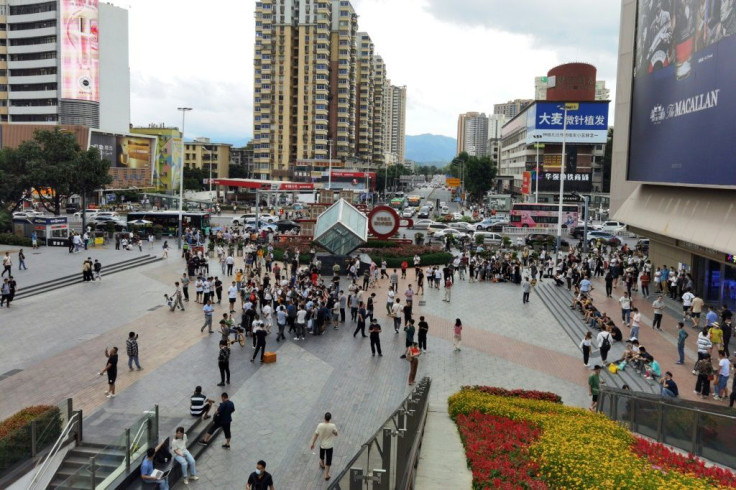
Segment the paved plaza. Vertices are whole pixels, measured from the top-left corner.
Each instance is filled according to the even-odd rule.
[[[217,355],[219,334],[200,334],[203,317],[200,306],[190,301],[185,312],[171,312],[164,306],[163,293],[171,292],[184,264],[174,250],[169,259],[106,277],[101,282],[75,285],[18,301],[9,309],[0,309],[0,324],[5,336],[0,348],[0,390],[7,395],[0,398],[0,417],[6,417],[27,405],[59,402],[70,396],[85,413],[85,440],[103,443],[156,403],[162,415],[160,437],[166,437],[181,420],[188,421],[189,395],[198,384],[210,398],[219,398]],[[394,335],[390,318],[384,315],[387,281],[374,290],[377,294],[376,311],[382,326],[383,357],[371,357],[368,338],[353,337],[354,324],[349,321],[338,330],[328,329],[324,335],[296,342],[290,338],[278,344],[271,335],[267,347],[279,355],[275,365],[250,364],[251,346],[234,346],[231,358],[232,384],[226,388],[235,404],[232,450],[221,449],[221,436],[198,461],[201,488],[234,488],[243,485],[258,459],[266,460],[278,488],[325,488],[316,456],[309,448],[310,437],[325,411],[331,411],[339,430],[332,473],[335,477],[362,444],[370,437],[410,391],[407,385],[408,363],[398,357],[404,352],[404,334]],[[521,304],[521,289],[517,285],[457,282],[451,303],[441,301],[442,290],[430,289],[416,299],[426,303],[415,308],[415,318],[423,314],[429,323],[428,353],[420,358],[418,376],[431,376],[430,409],[435,417],[444,417],[447,397],[463,385],[474,384],[555,391],[568,404],[587,407],[587,369],[582,366],[580,351],[534,294],[530,305]],[[58,270],[79,265],[81,254],[69,255],[65,249],[44,249],[40,255],[30,255],[29,269]],[[104,366],[103,350],[115,344],[121,349],[116,399],[104,398],[105,380],[97,374]],[[127,372],[124,345],[129,331],[138,332],[142,371]],[[464,323],[462,352],[452,351],[452,326],[456,317]],[[402,293],[415,274],[409,270],[408,279],[399,282]],[[457,437],[452,451],[463,456]],[[442,453],[428,448],[425,459]],[[215,318],[227,308],[223,305],[216,308]],[[27,277],[18,273],[20,288]]]

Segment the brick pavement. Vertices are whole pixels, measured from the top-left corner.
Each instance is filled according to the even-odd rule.
[[[8,313],[14,324],[26,325],[24,335],[9,336],[0,363],[9,369],[19,365],[25,370],[0,381],[0,389],[13,395],[0,400],[0,417],[30,403],[58,401],[70,396],[89,415],[90,435],[108,433],[115,424],[139,414],[157,402],[167,421],[160,436],[176,421],[186,417],[189,396],[194,386],[201,383],[207,395],[214,398],[219,394],[216,358],[218,335],[200,335],[201,311],[190,302],[186,313],[171,313],[161,307],[161,292],[170,290],[180,262],[171,260],[115,275],[113,281],[92,285],[78,285],[30,299],[23,307]],[[394,335],[387,318],[378,314],[385,331],[382,335],[384,358],[371,358],[368,339],[353,338],[351,325],[297,343],[291,340],[276,345],[270,336],[268,350],[276,350],[280,359],[275,365],[249,364],[250,348],[234,348],[231,363],[233,385],[226,387],[236,402],[233,449],[224,454],[218,443],[203,455],[199,467],[207,487],[241,485],[257,459],[266,458],[280,488],[323,488],[316,459],[306,444],[326,409],[333,412],[340,431],[334,464],[335,475],[408,393],[406,378],[409,365],[398,357],[404,350],[404,335]],[[531,305],[522,306],[518,286],[506,284],[470,284],[459,282],[449,305],[426,293],[427,306],[416,308],[415,318],[424,313],[430,323],[429,353],[421,358],[418,376],[432,376],[431,404],[444,406],[447,397],[465,384],[486,384],[506,387],[557,391],[569,405],[587,406],[586,371],[580,364],[578,348],[565,339],[550,313],[533,296]],[[104,366],[103,349],[112,343],[122,347],[117,398],[104,399],[105,380],[95,374]],[[145,370],[129,374],[125,368],[124,341],[129,330],[140,331],[141,361]],[[459,315],[465,323],[463,351],[452,352],[452,321]],[[384,282],[377,290],[379,313],[387,286]],[[27,362],[26,351],[32,352],[33,362]]]

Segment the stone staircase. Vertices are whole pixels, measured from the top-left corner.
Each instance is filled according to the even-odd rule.
[[[577,310],[571,310],[572,293],[563,286],[555,286],[551,280],[537,284],[534,290],[542,301],[559,323],[566,334],[577,347],[589,330],[595,338],[599,330],[591,329],[583,320],[582,314]],[[639,374],[630,366],[624,370],[612,375],[607,369],[601,370],[601,378],[608,386],[620,388],[626,383],[632,391],[659,394],[659,384],[654,380],[647,380],[644,376]],[[614,342],[608,354],[608,361],[614,361],[621,358],[626,346],[623,342]],[[594,349],[590,356],[590,365],[601,364],[600,353]]]
[[[98,444],[84,443],[70,450],[47,488],[55,490],[84,489],[94,488],[92,482],[92,473],[89,468],[91,458],[95,457],[95,470],[94,479],[97,484],[103,481],[122,464],[125,458],[125,447],[108,447]],[[78,471],[87,466],[81,473]]]

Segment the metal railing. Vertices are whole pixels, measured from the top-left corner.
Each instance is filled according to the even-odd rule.
[[[34,475],[27,488],[35,488],[36,485],[43,480],[46,474],[51,467],[55,457],[72,438],[80,442],[82,435],[82,421],[83,415],[81,410],[76,411],[72,411],[72,399],[67,399],[62,406],[67,409],[61,411],[64,415],[62,420],[66,420],[66,424],[60,435],[44,458],[38,462]],[[35,447],[32,451],[32,456],[35,457]],[[31,431],[35,434],[35,429]]]
[[[607,387],[602,387],[597,410],[627,427],[629,430],[711,461],[731,468],[736,467],[736,440],[731,433],[736,423],[736,417],[733,410],[725,407],[678,399],[666,399],[658,396]]]
[[[413,489],[416,476],[416,469],[429,405],[428,400],[431,381],[430,377],[424,377],[372,437],[365,443],[328,488],[328,490],[408,490]]]

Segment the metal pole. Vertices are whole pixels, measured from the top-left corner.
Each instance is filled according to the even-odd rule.
[[[330,139],[329,143],[329,147],[328,166],[329,166],[328,173],[328,190],[331,190],[331,184],[332,162],[332,140]]]
[[[181,250],[182,246],[182,231],[183,196],[184,156],[185,147],[184,142],[185,118],[186,112],[193,109],[189,107],[179,107],[176,109],[182,112],[182,128],[181,151],[180,174],[179,195],[178,218],[178,249]]]
[[[587,234],[588,230],[589,208],[589,202],[590,196],[583,196],[584,202],[584,219],[583,242],[583,248],[582,246],[583,253],[588,253],[588,247]]]
[[[538,187],[539,177],[539,145],[535,143],[536,151],[536,164],[535,185],[535,203],[539,203],[538,195],[539,195],[538,191],[539,191]]]
[[[560,181],[559,196],[558,217],[557,230],[556,249],[556,253],[559,254],[561,244],[562,230],[563,208],[564,183],[565,171],[566,132],[567,122],[567,103],[564,106],[563,132],[562,145],[562,154],[560,168]]]
[[[211,204],[213,199],[212,196],[212,152],[209,150],[204,146],[203,145],[203,149],[208,152],[209,158],[208,157],[209,167],[209,198]]]

